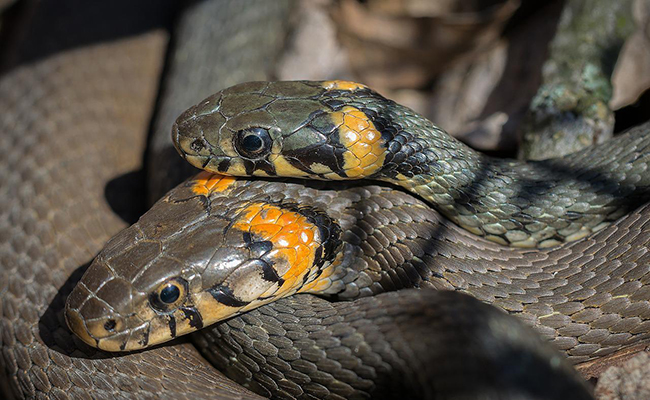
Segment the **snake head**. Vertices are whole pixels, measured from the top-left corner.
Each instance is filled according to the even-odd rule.
[[[108,351],[136,350],[167,341],[205,326],[297,292],[324,292],[328,287],[336,253],[341,244],[339,226],[323,212],[289,203],[270,202],[265,193],[242,200],[237,190],[255,182],[238,182],[233,179],[204,173],[173,190],[137,222],[111,239],[90,266],[67,300],[65,316],[70,329],[87,344]]]
[[[390,114],[382,111],[396,104],[362,85],[343,81],[310,82],[305,81],[253,82],[238,85],[219,92],[183,113],[173,125],[172,138],[179,153],[194,166],[212,172],[236,176],[276,176],[321,179],[357,179],[378,174],[390,157],[388,142],[393,139],[397,131],[385,116]]]

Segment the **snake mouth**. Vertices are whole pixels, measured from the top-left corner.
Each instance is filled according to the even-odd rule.
[[[107,265],[101,256],[97,258],[85,273],[96,276],[94,279],[82,279],[75,287],[66,300],[65,311],[64,315],[69,329],[85,343],[93,347],[108,351],[122,351],[139,349],[149,345],[150,321],[158,315],[151,308],[138,306],[146,296],[136,291],[131,283],[122,277],[117,277]]]

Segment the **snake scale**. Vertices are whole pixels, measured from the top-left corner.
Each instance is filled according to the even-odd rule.
[[[120,39],[112,44],[76,49],[25,64],[3,77],[0,87],[6,110],[17,110],[2,122],[11,135],[3,136],[2,150],[9,154],[8,169],[3,170],[2,186],[12,189],[3,197],[1,293],[2,364],[5,388],[19,397],[146,398],[162,394],[176,398],[248,398],[254,395],[218,374],[188,343],[178,342],[145,351],[116,356],[94,350],[69,335],[62,317],[63,300],[81,274],[71,272],[87,263],[111,235],[124,226],[109,210],[104,198],[103,182],[137,167],[140,148],[131,135],[146,128],[148,109],[142,105],[151,103],[164,40],[159,34],[151,33],[134,38]],[[406,351],[448,360],[450,355],[435,353],[431,341],[422,343],[421,351],[404,349],[401,339],[387,348],[388,339],[398,337],[393,328],[405,322],[420,326],[448,325],[447,316],[467,309],[480,311],[479,318],[460,320],[457,331],[443,332],[439,343],[456,342],[465,336],[479,352],[494,348],[505,335],[516,343],[509,349],[525,356],[505,358],[493,370],[510,373],[484,376],[485,385],[468,386],[457,372],[484,371],[486,364],[452,363],[440,380],[429,380],[422,376],[435,376],[431,368],[446,364],[416,357],[392,371],[371,364],[362,370],[367,373],[374,367],[381,383],[375,394],[390,396],[398,381],[415,395],[459,395],[483,394],[492,398],[557,398],[559,393],[575,393],[576,398],[588,396],[564,363],[509,317],[464,296],[431,291],[383,294],[338,306],[307,295],[279,301],[197,334],[193,340],[215,364],[224,364],[228,375],[250,380],[247,386],[280,395],[299,396],[303,391],[316,396],[359,396],[369,387],[344,387],[344,378],[359,379],[343,371],[332,375],[335,365],[325,362],[323,371],[335,379],[335,392],[327,392],[322,381],[303,382],[321,355],[306,352],[304,361],[290,366],[276,393],[268,377],[275,370],[265,369],[255,376],[259,354],[269,352],[269,343],[277,348],[290,348],[289,337],[299,349],[306,344],[302,339],[327,340],[311,329],[317,319],[334,334],[351,339],[342,346],[349,349],[356,339],[372,353],[389,352],[380,366]],[[354,213],[354,218],[381,218],[393,206],[384,199],[394,196],[395,203],[426,211],[420,217],[424,235],[439,241],[435,256],[448,258],[455,250],[446,242],[448,238],[474,240],[478,249],[495,249],[495,260],[508,259],[500,253],[520,255],[533,274],[555,274],[547,269],[554,254],[569,265],[575,254],[604,257],[618,255],[598,253],[608,240],[631,240],[617,251],[629,254],[635,239],[643,237],[644,207],[587,240],[564,246],[564,252],[508,250],[473,237],[443,219],[413,197],[376,186],[345,188],[351,199],[365,198],[364,213]],[[292,185],[305,196],[332,196],[332,189],[261,181],[242,185],[270,193],[289,193]],[[360,273],[351,288],[385,290],[409,285],[403,278],[414,275],[397,273],[394,280],[366,280]],[[530,381],[512,371],[532,364],[540,377],[556,381],[556,387],[530,387]],[[461,288],[479,282],[459,264],[451,264],[440,274],[450,276]],[[77,100],[69,109],[88,120],[88,126],[56,113],[58,105]],[[434,279],[410,282],[424,286],[451,287],[433,275]],[[426,303],[448,305],[423,316],[418,305]],[[361,263],[373,264],[373,259],[360,252],[350,255]],[[607,345],[640,339],[613,335]],[[576,346],[578,358],[598,350]],[[477,331],[484,332],[487,343],[473,343]],[[415,330],[401,334],[416,340],[424,335]],[[279,336],[266,340],[259,328]],[[615,323],[630,329],[625,315]],[[481,292],[479,283],[475,292],[489,300],[490,292]],[[53,118],[41,126],[37,115]],[[84,140],[88,132],[97,132],[92,141]],[[114,145],[129,141],[128,151]],[[281,334],[284,326],[297,336]],[[98,168],[86,169],[89,158]],[[484,275],[492,284],[503,279],[491,277]],[[191,183],[175,191],[191,190]],[[347,231],[347,240],[352,240],[354,231]],[[547,327],[545,334],[562,328]],[[80,2],[70,7],[83,10]],[[439,346],[444,353],[453,347]],[[86,73],[78,74],[80,64]],[[291,382],[306,383],[303,388]],[[413,222],[407,214],[399,216]]]

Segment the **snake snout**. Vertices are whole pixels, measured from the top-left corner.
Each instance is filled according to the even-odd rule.
[[[132,315],[125,315],[120,313],[103,299],[100,293],[91,292],[86,285],[77,285],[70,295],[66,304],[65,316],[69,329],[86,343],[94,347],[105,348],[109,350],[120,350],[120,344],[107,346],[103,343],[116,343],[115,339],[127,334],[134,323]],[[121,304],[120,308],[129,309],[131,304]]]
[[[94,347],[112,351],[119,351],[124,350],[126,339],[132,335],[144,322],[133,306],[147,296],[136,291],[128,280],[116,273],[115,269],[101,254],[90,266],[81,280],[76,286],[66,300],[65,314],[66,322],[71,331],[86,343]]]
[[[201,169],[206,169],[209,163],[212,167],[210,170],[215,172],[217,165],[223,161],[231,158],[231,156],[226,154],[219,146],[214,146],[221,142],[220,133],[225,123],[223,116],[217,112],[197,115],[197,108],[203,104],[200,104],[191,108],[179,116],[172,128],[172,140],[176,149],[181,156],[194,166]]]
[[[226,119],[222,114],[220,110],[221,106],[221,92],[207,98],[200,103],[191,107],[180,115],[176,120],[172,128],[172,140],[175,147],[181,156],[193,165],[199,168],[203,168],[207,165],[209,161],[215,158],[222,158],[226,155],[215,144],[220,143],[220,133],[223,129],[226,123]]]
[[[175,147],[179,154],[193,164],[196,158],[205,158],[209,157],[210,153],[208,148],[209,144],[204,140],[200,127],[197,122],[193,107],[182,114],[173,125],[172,130],[172,139]]]

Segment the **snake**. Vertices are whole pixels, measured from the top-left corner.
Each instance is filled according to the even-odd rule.
[[[158,31],[134,37],[123,17],[127,15],[135,21],[158,15],[142,10],[161,9],[160,4],[140,4],[141,12],[118,14],[120,23],[107,23],[115,5],[99,11],[84,6],[85,2],[70,2],[66,6],[93,18],[74,16],[73,21],[94,33],[84,41],[106,39],[104,27],[119,28],[114,43],[84,46],[64,40],[41,40],[70,30],[75,24],[57,25],[61,29],[46,30],[48,20],[62,5],[46,2],[33,21],[35,28],[26,42],[25,62],[3,77],[0,86],[6,114],[1,147],[9,159],[1,174],[3,212],[0,221],[3,240],[0,287],[2,346],[0,385],[5,392],[16,397],[95,398],[150,398],[162,395],[177,398],[258,398],[218,372],[188,342],[178,341],[139,352],[118,355],[102,352],[81,342],[66,329],[62,311],[65,298],[99,248],[125,224],[110,209],[103,192],[110,198],[113,177],[137,167],[144,140],[149,110],[146,105],[152,103],[165,39]],[[566,363],[509,316],[459,293],[406,290],[335,305],[307,294],[282,299],[197,333],[193,341],[196,347],[212,352],[208,358],[230,362],[228,373],[249,379],[248,387],[269,390],[273,385],[264,375],[285,374],[275,389],[279,395],[310,395],[351,397],[365,393],[374,385],[366,380],[373,370],[379,371],[379,393],[389,397],[399,379],[443,398],[481,393],[492,398],[556,398],[570,392],[583,399],[589,396]],[[483,383],[469,388],[462,373],[490,371],[494,356],[471,363],[424,362],[413,367],[399,357],[414,354],[400,340],[417,331],[395,334],[394,317],[404,322],[423,317],[420,306],[426,302],[443,306],[423,314],[429,327],[434,320],[443,327],[457,326],[458,331],[450,330],[437,351],[449,358],[465,356],[447,352],[462,338],[480,353],[491,355],[497,343],[511,341],[493,374],[480,375]],[[298,349],[309,341],[327,341],[322,332],[314,332],[315,320],[333,333],[331,352],[317,367],[329,374],[335,393],[327,393],[320,373],[310,385],[304,382],[320,354],[305,351],[304,358],[291,358],[295,352],[285,340],[293,340]],[[274,360],[275,369],[258,365],[256,379],[251,379],[259,355],[270,350],[269,344],[284,350]],[[531,385],[530,376],[519,376],[520,366],[534,367],[538,378],[546,378],[555,385]],[[360,387],[345,386],[343,377],[350,376],[349,363],[360,366]],[[390,195],[381,188],[368,186],[365,190],[378,196],[366,196],[385,206]],[[401,206],[420,212],[429,209],[401,192],[407,201]],[[368,357],[356,352],[345,363],[337,362],[352,348],[369,350]],[[440,378],[415,373],[446,365]],[[450,321],[449,315],[476,312],[477,318]],[[46,45],[46,56],[30,54],[39,44]],[[427,346],[437,343],[421,331],[411,339],[428,338]],[[395,381],[388,365],[401,365]],[[403,274],[396,271],[394,285],[402,283]],[[485,342],[476,342],[477,332],[484,334]],[[51,47],[52,43],[63,46],[66,51]],[[433,354],[429,346],[420,353]],[[386,347],[392,337],[395,348]],[[344,370],[331,373],[336,365]]]

